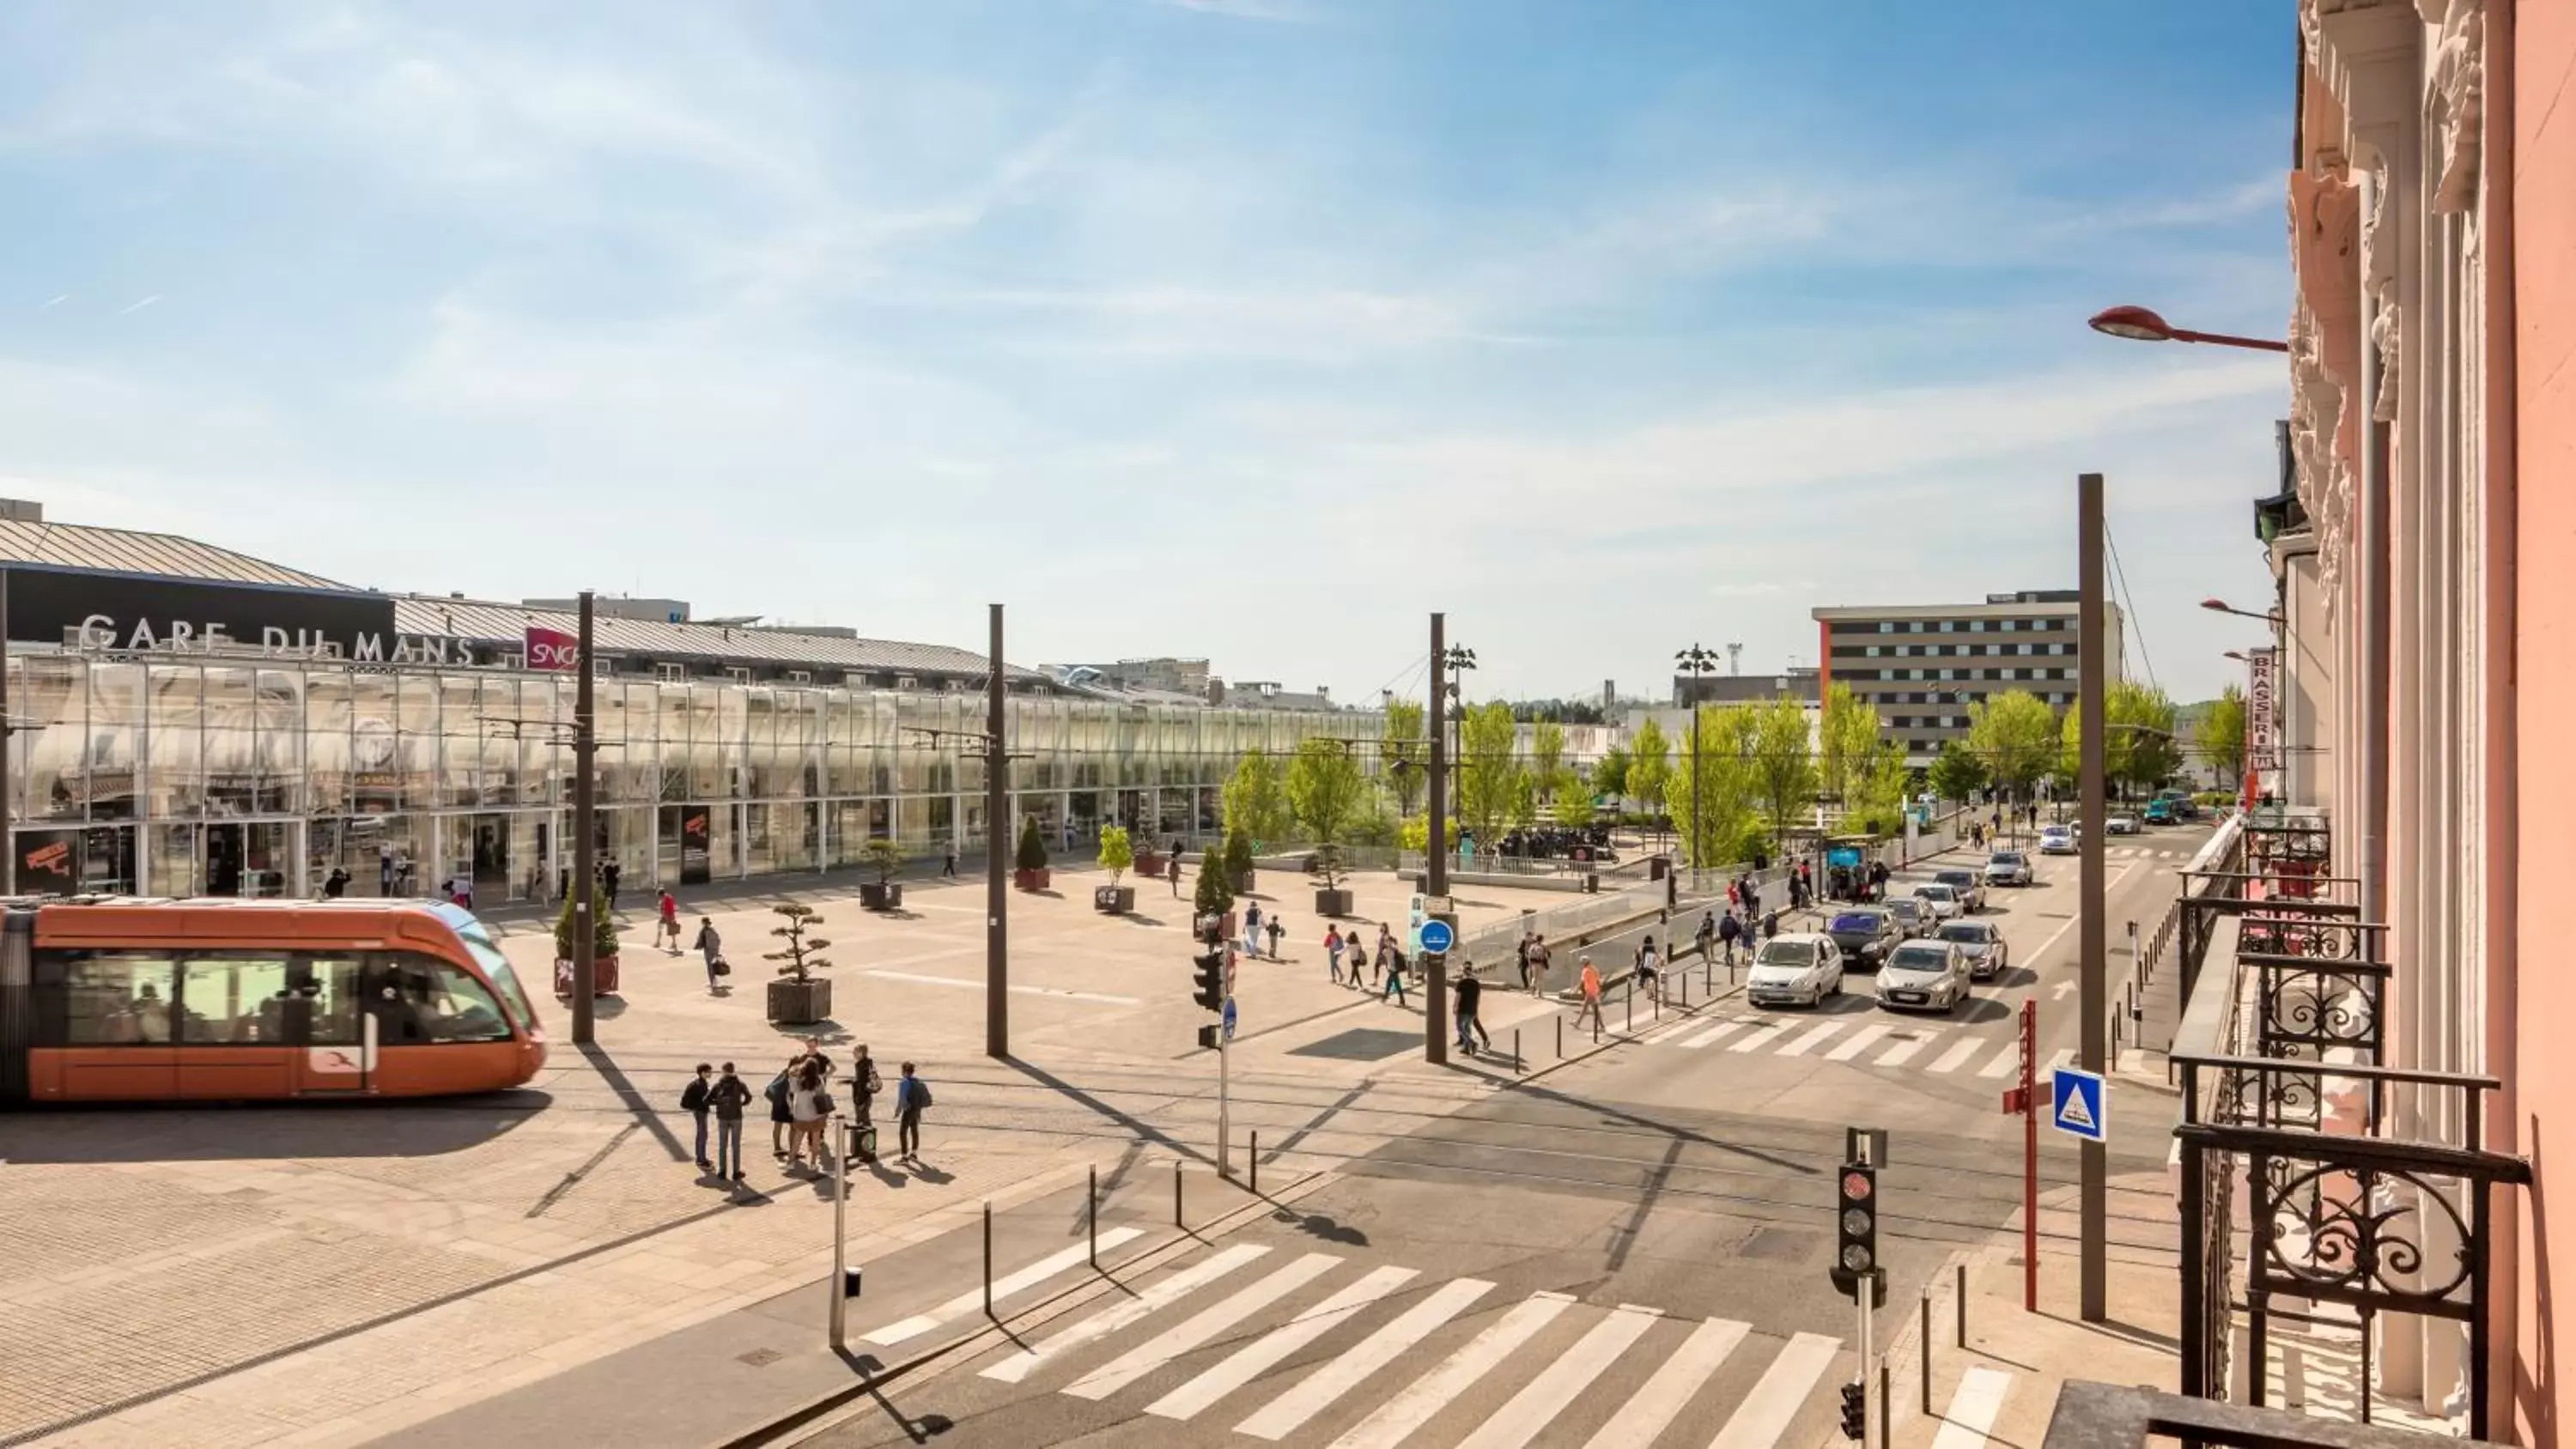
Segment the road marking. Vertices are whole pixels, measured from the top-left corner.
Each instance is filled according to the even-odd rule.
[[[1570,1295],[1543,1290],[1520,1303],[1428,1374],[1416,1380],[1334,1442],[1330,1449],[1392,1449],[1536,1334],[1574,1301]]]
[[[980,1376],[1005,1382],[1020,1382],[1047,1361],[1127,1327],[1270,1251],[1265,1245],[1240,1245],[1228,1248],[1168,1277],[1036,1346],[1015,1353],[983,1370]]]
[[[1683,1050],[1703,1049],[1727,1035],[1752,1023],[1741,1020],[1732,1020],[1723,1023],[1692,1039],[1680,1044]]]
[[[1648,1449],[1747,1335],[1750,1325],[1733,1320],[1709,1319],[1699,1324],[1685,1342],[1588,1443],[1585,1449]]]
[[[2062,980],[2053,987],[2051,994],[2053,999],[2061,1000],[2076,990],[2078,983],[2071,980]]]
[[[896,1322],[867,1335],[866,1341],[882,1345],[895,1345],[935,1329],[948,1320],[984,1305],[984,1290],[979,1286],[923,1314]],[[1076,1244],[992,1283],[992,1300],[997,1303],[1087,1261],[1091,1250],[1087,1244]],[[1099,1235],[1101,1247],[1115,1247],[1143,1235],[1141,1229],[1121,1227],[1104,1231]]]
[[[1940,1037],[1938,1031],[1930,1031],[1918,1036],[1901,1037],[1896,1045],[1876,1059],[1875,1066],[1900,1066]]]
[[[1932,1449],[1985,1449],[1990,1431],[2012,1383],[2010,1374],[1980,1366],[1968,1367],[1944,1411],[1943,1423],[1932,1442]]]
[[[1783,1348],[1712,1442],[1710,1449],[1771,1449],[1794,1417],[1810,1389],[1841,1349],[1838,1340],[1822,1335],[1802,1332]]]
[[[2019,1070],[2020,1050],[2018,1040],[2008,1041],[1995,1058],[1979,1071],[1979,1076],[1987,1078],[1999,1078],[2008,1076]]]
[[[1785,1020],[1772,1020],[1764,1023],[1754,1032],[1730,1044],[1728,1049],[1733,1052],[1744,1053],[1761,1050],[1786,1036],[1790,1024]]]
[[[1409,1349],[1494,1287],[1487,1281],[1461,1277],[1447,1283],[1236,1426],[1237,1431],[1273,1442],[1287,1436],[1379,1369],[1394,1363]]]
[[[1977,1039],[1969,1039],[1955,1044],[1939,1058],[1925,1067],[1926,1072],[1944,1075],[1954,1070],[1983,1048],[1984,1042]]]
[[[1622,1303],[1496,1411],[1460,1445],[1458,1449],[1522,1449],[1661,1317],[1660,1309]]]
[[[1062,1392],[1093,1401],[1104,1398],[1199,1347],[1247,1317],[1319,1277],[1341,1261],[1336,1255],[1311,1253],[1211,1307],[1169,1331],[1068,1385]]]
[[[1359,1312],[1417,1276],[1417,1270],[1400,1266],[1381,1266],[1146,1407],[1149,1414],[1185,1421],[1230,1393],[1248,1383],[1317,1338],[1349,1321]]]
[[[1140,1005],[1142,998],[1028,985],[1014,985],[1007,988],[1011,994],[1031,995],[1115,1005]],[[910,983],[977,990],[985,990],[986,982],[981,979],[952,978],[884,968],[869,968],[860,973],[873,977]]]
[[[1843,1023],[1829,1022],[1818,1025],[1797,1040],[1781,1048],[1777,1054],[1784,1057],[1803,1056],[1811,1049],[1843,1030]]]
[[[2035,971],[2042,956],[2055,945],[2072,926],[2078,917],[2071,914],[2066,921],[2031,955],[2029,964]],[[2118,872],[2111,874],[2105,883],[2104,893],[2106,901],[2112,889],[2133,867],[2123,866]]]
[[[2041,1073],[2042,1076],[2052,1077],[2059,1070],[2069,1065],[2075,1055],[2074,1048],[2060,1048],[2051,1058]]]
[[[1706,1025],[1703,1019],[1687,1017],[1651,1030],[1638,1039],[1645,1044],[1663,1044],[1677,1041],[1681,1037],[1697,1030]]]
[[[1848,1060],[1857,1055],[1868,1046],[1887,1034],[1891,1028],[1884,1024],[1871,1024],[1860,1028],[1853,1036],[1838,1045],[1826,1055],[1826,1059],[1832,1061]]]

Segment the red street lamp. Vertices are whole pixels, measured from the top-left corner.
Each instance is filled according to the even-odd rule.
[[[2131,305],[2106,308],[2089,319],[2091,328],[2107,335],[2141,341],[2175,341],[2211,344],[2286,353],[2287,343],[2225,334],[2207,333],[2173,327],[2152,309]]]
[[[2276,626],[2282,625],[2284,621],[2278,614],[2260,613],[2235,608],[2217,598],[2208,598],[2201,601],[2200,606],[2207,610],[2261,620]]]

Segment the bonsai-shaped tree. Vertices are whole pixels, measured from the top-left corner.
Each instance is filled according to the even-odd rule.
[[[811,906],[791,902],[773,907],[774,912],[785,918],[785,924],[771,929],[770,935],[785,939],[785,949],[764,954],[764,959],[780,963],[776,973],[801,983],[811,980],[811,972],[829,968],[830,963],[818,954],[831,943],[821,938],[808,939],[804,934],[810,921],[817,913]]]
[[[1287,775],[1286,791],[1293,815],[1319,846],[1318,859],[1327,890],[1339,889],[1340,844],[1361,806],[1367,785],[1348,748],[1333,740],[1311,739],[1303,744]]]
[[[1105,826],[1101,834],[1098,859],[1099,865],[1110,873],[1110,884],[1113,889],[1119,885],[1124,873],[1135,865],[1134,854],[1128,830],[1123,826]]]
[[[604,888],[594,886],[590,913],[593,931],[594,959],[617,955],[621,946]],[[554,928],[554,938],[558,961],[573,959],[575,947],[575,903],[567,895]]]
[[[1222,849],[1223,867],[1229,885],[1254,869],[1253,842],[1247,832],[1237,830],[1228,832]]]
[[[880,887],[891,884],[893,878],[907,862],[907,854],[901,846],[891,839],[871,838],[860,850],[860,860],[863,867],[874,872]]]
[[[1048,864],[1048,855],[1041,836],[1038,821],[1034,816],[1026,816],[1016,851],[1015,868],[1024,871],[1046,870]]]
[[[1235,898],[1232,876],[1221,859],[1221,852],[1208,852],[1203,858],[1194,889],[1193,904],[1194,912],[1198,917],[1221,916],[1232,908]]]

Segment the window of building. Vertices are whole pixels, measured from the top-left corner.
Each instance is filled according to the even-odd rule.
[[[676,662],[660,662],[655,665],[656,676],[665,681],[680,681],[686,678],[686,665]]]
[[[1986,632],[1987,624],[1985,620],[1969,620],[1969,631],[1979,633]]]
[[[1939,624],[1939,631],[1945,633],[1955,632],[1957,628],[1957,621],[1951,620],[1941,620]]]
[[[1924,621],[1914,620],[1907,623],[1907,632],[1920,633],[1925,631]]]
[[[752,678],[752,672],[750,668],[745,666],[726,666],[726,673],[729,678],[738,683],[750,683]]]
[[[1881,651],[1878,646],[1873,645],[1866,647],[1864,657],[1878,657]]]
[[[911,675],[897,675],[894,686],[899,690],[916,690],[919,686],[918,678]]]

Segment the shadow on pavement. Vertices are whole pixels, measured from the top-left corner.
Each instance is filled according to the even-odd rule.
[[[27,1109],[0,1116],[0,1163],[79,1163],[258,1159],[428,1157],[468,1150],[507,1134],[551,1105],[553,1098],[542,1090],[518,1089],[463,1098],[437,1099],[307,1100],[284,1106],[133,1103],[89,1103]]]

